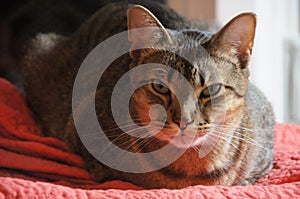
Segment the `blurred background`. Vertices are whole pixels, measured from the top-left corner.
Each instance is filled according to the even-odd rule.
[[[258,23],[252,59],[250,63],[251,77],[251,81],[261,89],[267,96],[273,105],[278,122],[290,122],[300,124],[300,9],[300,0],[254,0],[250,1],[240,0],[157,0],[167,4],[178,12],[190,19],[216,21],[218,24],[223,25],[236,15],[242,12],[253,12],[257,14]],[[66,35],[68,35],[72,32],[89,16],[104,4],[120,0],[65,0],[61,1],[57,0],[5,0],[1,1],[0,24],[0,77],[5,77],[16,84],[21,88],[20,81],[19,61],[24,52],[24,48],[27,40],[38,32],[51,32],[55,27],[55,32]]]

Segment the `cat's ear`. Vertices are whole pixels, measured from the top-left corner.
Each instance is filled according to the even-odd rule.
[[[232,58],[237,58],[241,68],[246,68],[248,64],[252,50],[254,42],[255,33],[256,25],[256,15],[253,13],[242,13],[234,18],[228,23],[218,32],[214,35],[209,43],[210,49],[221,54],[228,55]]]
[[[147,9],[144,7],[139,5],[135,5],[130,7],[127,12],[127,18],[128,30],[132,30],[134,31],[129,31],[128,35],[128,39],[131,44],[131,49],[137,49],[141,47],[145,47],[150,48],[157,47],[161,46],[159,42],[173,42],[168,32],[158,19]],[[134,56],[133,52],[130,56]]]

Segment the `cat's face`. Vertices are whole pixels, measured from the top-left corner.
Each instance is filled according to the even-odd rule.
[[[188,90],[178,85],[174,86],[173,82],[178,79],[178,74],[164,68],[153,67],[153,71],[147,73],[148,82],[135,91],[132,97],[130,105],[131,116],[138,125],[143,126],[147,126],[151,119],[154,125],[144,130],[154,136],[161,141],[171,143],[180,148],[196,147],[208,141],[221,126],[229,128],[238,124],[242,116],[241,114],[244,106],[249,74],[247,66],[253,42],[255,27],[255,18],[252,14],[238,16],[225,26],[221,31],[214,35],[198,31],[187,30],[181,31],[172,31],[164,29],[162,31],[149,34],[148,36],[144,34],[139,39],[139,35],[129,35],[129,39],[134,47],[139,42],[144,42],[149,40],[149,47],[153,47],[153,49],[141,50],[132,52],[131,56],[133,60],[131,68],[144,64],[158,63],[170,67],[178,72],[190,83],[192,90]],[[157,19],[146,10],[140,7],[130,8],[128,13],[129,21],[129,29],[158,26],[163,28]],[[153,111],[149,114],[152,106],[158,104],[165,108],[166,114]],[[144,75],[142,71],[136,73],[131,77],[136,81],[144,81]],[[161,50],[154,49],[154,46],[171,48],[174,52],[168,52]],[[175,90],[179,91],[182,97],[180,103],[173,91]],[[161,131],[157,132],[155,126],[162,127]],[[179,55],[184,55],[184,57],[188,57],[188,61]],[[247,26],[248,28],[241,27],[239,26]]]

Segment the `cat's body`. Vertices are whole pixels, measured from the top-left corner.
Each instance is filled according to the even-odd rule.
[[[226,48],[222,44],[224,30],[219,32],[218,37],[196,30],[190,31],[186,29],[197,27],[162,4],[136,1],[149,9],[160,21],[165,28],[177,30],[171,37],[178,41],[176,45],[185,45],[179,42],[180,35],[195,35],[193,46],[203,45],[212,57],[204,61],[210,64],[212,58],[218,64],[217,69],[224,80],[224,92],[227,96],[226,117],[223,132],[223,138],[217,136],[218,140],[212,150],[204,157],[199,158],[199,153],[196,146],[187,148],[182,156],[168,166],[157,171],[135,174],[114,170],[100,163],[88,153],[78,138],[73,121],[71,108],[72,90],[76,74],[83,60],[94,47],[107,38],[126,30],[135,28],[147,26],[147,22],[153,26],[159,26],[151,14],[139,7],[133,9],[127,14],[127,9],[132,4],[124,2],[113,4],[100,10],[86,22],[69,38],[51,34],[38,36],[33,42],[33,47],[29,50],[24,67],[24,83],[28,101],[47,136],[53,136],[63,140],[68,143],[71,149],[84,157],[88,168],[97,181],[103,181],[113,179],[119,179],[131,182],[147,188],[157,188],[162,187],[179,188],[197,184],[211,185],[216,184],[224,185],[251,184],[269,171],[272,166],[273,154],[273,133],[274,121],[272,108],[262,93],[255,87],[248,83],[248,55],[236,58],[217,49],[210,42],[216,42],[220,49]],[[130,68],[141,64],[154,62],[169,65],[182,73],[194,87],[196,93],[204,90],[208,85],[206,79],[197,82],[195,72],[189,71],[188,64],[180,58],[171,61],[170,54],[163,52],[151,53],[142,51],[135,53],[127,54],[116,60],[108,69],[101,78],[96,95],[96,110],[99,121],[104,130],[110,129],[116,125],[111,114],[110,105],[111,101],[110,96],[116,82]],[[156,91],[148,84],[142,88],[133,96],[130,106],[131,113],[139,115],[148,114],[148,109],[154,98],[148,96]],[[129,150],[144,152],[149,152],[157,149],[169,143],[169,138],[174,132],[169,129],[167,138],[158,137],[150,142],[141,141],[129,143]],[[164,105],[164,101],[168,101],[169,105],[165,107],[169,115],[167,121],[171,129],[177,128],[176,124],[181,127],[181,123],[174,121],[178,107],[175,100],[171,100],[171,96],[160,93],[156,93],[155,98],[160,98],[160,104]],[[213,120],[208,113],[202,112],[195,107],[192,111],[201,113],[201,117],[197,115],[184,127],[195,125],[200,132],[202,123],[212,129]],[[122,133],[118,128],[114,131],[106,131],[109,136],[117,146],[133,138],[121,135],[121,139],[113,140]],[[140,38],[136,36],[129,38],[133,47]],[[174,150],[183,144],[178,139],[174,144]],[[200,59],[196,64],[199,70],[203,70]],[[136,122],[144,122],[142,117],[136,118]],[[199,136],[198,145],[205,144]],[[207,103],[204,98],[200,103]],[[83,101],[82,110],[86,106]],[[148,19],[143,21],[144,15]]]

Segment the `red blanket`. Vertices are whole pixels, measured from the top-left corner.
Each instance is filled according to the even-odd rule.
[[[25,102],[23,95],[11,84],[3,79],[0,79],[0,199],[5,198],[137,198],[241,198],[293,198],[300,197],[300,127],[292,124],[277,124],[275,135],[275,158],[274,167],[268,175],[261,179],[254,186],[237,186],[233,187],[213,186],[193,186],[182,189],[171,190],[167,189],[144,190],[141,188],[129,183],[118,181],[113,181],[102,184],[95,183],[89,174],[86,170],[82,158],[75,154],[69,153],[65,144],[58,140],[53,138],[41,136],[41,132]]]

